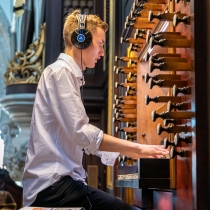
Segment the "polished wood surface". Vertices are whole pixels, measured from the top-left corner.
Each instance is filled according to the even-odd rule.
[[[207,83],[209,76],[206,66],[209,61],[207,57],[209,50],[205,51],[210,44],[207,34],[210,34],[209,30],[206,24],[210,22],[206,10],[201,8],[210,8],[210,3],[205,0],[201,2],[191,1],[179,1],[176,5],[174,0],[169,3],[169,15],[164,14],[163,17],[168,19],[168,28],[165,29],[166,32],[179,32],[183,38],[174,40],[175,36],[170,38],[159,34],[155,39],[154,35],[161,27],[161,19],[153,22],[154,27],[151,28],[151,34],[150,43],[142,46],[135,52],[139,52],[139,61],[137,64],[137,72],[135,76],[137,79],[137,87],[136,91],[137,99],[137,142],[148,144],[162,144],[164,139],[168,139],[171,160],[169,164],[174,166],[174,176],[171,172],[171,177],[174,181],[174,185],[170,185],[169,189],[147,189],[147,191],[140,189],[133,189],[133,204],[145,209],[155,209],[159,210],[170,209],[174,210],[209,209],[210,205],[209,196],[210,195],[209,180],[210,168],[208,163],[209,159],[209,140],[208,128],[210,123],[208,111],[209,99],[209,83]],[[155,110],[159,113],[170,111],[170,114],[166,114],[168,122],[158,118],[153,123],[151,117],[152,110]],[[150,89],[148,86],[149,81],[155,80],[155,74],[159,79],[164,81],[163,85],[159,82]],[[144,21],[139,18],[131,27],[133,31],[141,29],[140,22]],[[149,71],[148,61],[152,61],[154,66],[159,68],[150,69],[155,71]],[[177,18],[177,16],[172,14],[179,11],[182,17]],[[133,14],[140,15],[139,11],[133,11]],[[174,24],[174,17],[178,20],[178,24]],[[170,59],[172,54],[177,60]],[[176,86],[172,86],[172,82],[177,83]],[[157,29],[155,29],[157,22],[159,24]],[[149,47],[149,56],[146,55]],[[180,21],[181,18],[188,22]],[[158,14],[153,11],[149,13]],[[155,54],[159,52],[159,57]]]

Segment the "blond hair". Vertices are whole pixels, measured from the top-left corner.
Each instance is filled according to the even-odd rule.
[[[75,11],[67,15],[64,25],[63,30],[63,38],[65,43],[65,47],[71,47],[72,45],[71,40],[71,36],[74,30],[78,28],[78,21],[76,15],[82,12],[79,10],[75,10]],[[108,24],[102,21],[99,16],[91,14],[88,14],[86,20],[86,29],[93,33],[96,31],[97,27],[103,28],[102,29],[106,32],[108,29]]]

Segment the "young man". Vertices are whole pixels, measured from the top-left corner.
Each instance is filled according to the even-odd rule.
[[[87,154],[96,154],[100,151],[108,151],[131,157],[136,159],[141,157],[150,156],[168,155],[168,151],[156,145],[143,145],[119,139],[108,135],[96,127],[90,124],[83,105],[80,94],[80,88],[83,82],[83,76],[82,71],[87,67],[93,68],[97,62],[104,53],[103,45],[105,41],[105,33],[109,27],[98,16],[92,15],[87,15],[86,27],[92,34],[92,42],[90,46],[82,51],[74,46],[71,41],[72,32],[78,27],[77,15],[79,15],[79,11],[77,10],[70,14],[67,18],[64,25],[63,33],[65,44],[65,53],[61,53],[57,61],[45,69],[40,79],[37,89],[31,123],[30,136],[25,167],[23,177],[24,201],[24,205],[29,206],[52,207],[77,207],[81,206],[86,209],[99,210],[108,209],[123,210],[138,209],[100,190],[89,187],[85,184],[86,173],[82,165],[83,151]],[[104,154],[107,154],[102,152],[102,159]]]

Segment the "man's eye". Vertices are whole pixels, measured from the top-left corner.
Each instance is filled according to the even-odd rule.
[[[103,47],[104,43],[103,45],[103,42],[98,42],[99,46]]]

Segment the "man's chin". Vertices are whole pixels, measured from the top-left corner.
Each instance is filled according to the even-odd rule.
[[[85,67],[90,68],[94,68],[95,66],[95,64],[91,64],[93,65],[88,65]]]

